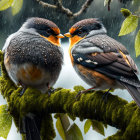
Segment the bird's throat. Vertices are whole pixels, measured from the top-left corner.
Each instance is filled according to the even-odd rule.
[[[73,58],[71,52],[71,50],[75,44],[76,44],[81,40],[86,37],[83,37],[83,38],[76,35],[76,36],[69,38],[70,41],[69,52],[72,64],[73,64]]]
[[[53,44],[57,46],[60,46],[60,39],[56,37],[51,35],[48,37],[42,36],[42,35],[40,36],[44,38]]]

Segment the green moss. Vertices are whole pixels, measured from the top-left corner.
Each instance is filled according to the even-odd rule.
[[[41,132],[40,132],[42,140],[53,140],[54,139],[56,135],[54,129],[52,117],[50,114],[46,114],[44,111],[41,125]]]
[[[87,119],[92,119],[97,120],[115,127],[119,129],[119,130],[116,134],[109,137],[105,140],[127,140],[131,139],[140,140],[140,110],[134,102],[129,103],[123,99],[117,96],[109,95],[106,103],[101,99],[105,91],[95,91],[89,93],[83,94],[81,96],[78,100],[75,98],[77,93],[81,90],[84,90],[84,88],[80,86],[75,86],[73,92],[69,89],[65,89],[59,88],[50,96],[47,94],[42,94],[37,90],[30,88],[26,90],[23,96],[20,96],[20,92],[21,88],[17,88],[14,84],[9,78],[5,70],[3,62],[3,56],[1,52],[0,53],[1,67],[2,71],[2,75],[0,78],[0,91],[4,98],[6,98],[9,107],[9,111],[12,116],[17,127],[19,130],[19,125],[20,121],[24,116],[30,112],[34,113],[34,114],[38,115],[38,114],[42,116],[41,125],[41,129],[40,133],[43,140],[52,140],[55,136],[55,132],[53,126],[53,121],[51,115],[53,113],[67,113],[72,117],[70,118],[76,119],[74,118],[79,116],[80,120]],[[22,134],[23,140],[25,140],[25,135]]]

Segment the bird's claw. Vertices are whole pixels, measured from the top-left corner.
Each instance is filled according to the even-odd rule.
[[[48,94],[49,96],[56,91],[56,89],[50,88],[49,87]]]
[[[22,96],[24,93],[26,89],[27,88],[22,88],[20,92],[20,96]]]
[[[111,93],[107,91],[107,92],[104,93],[102,97],[102,99],[106,105],[107,101],[108,95],[111,94]]]
[[[79,91],[76,95],[75,99],[76,98],[77,101],[81,96],[82,94],[82,91]]]

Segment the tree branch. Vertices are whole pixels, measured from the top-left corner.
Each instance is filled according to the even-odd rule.
[[[87,10],[87,9],[91,4],[93,1],[94,0],[87,0],[82,6],[82,8],[76,13],[72,15],[75,17],[76,17],[80,15]]]
[[[93,1],[94,0],[86,0],[84,4],[83,4],[81,8],[78,12],[74,13],[69,9],[64,7],[62,3],[62,0],[54,0],[56,3],[56,5],[54,5],[44,2],[40,0],[35,0],[38,2],[40,2],[38,3],[44,7],[46,7],[56,9],[67,15],[67,16],[72,18],[76,17],[80,15],[87,10],[87,9],[91,4]]]
[[[55,137],[55,133],[53,127],[51,116],[47,116],[53,113],[67,113],[74,117],[79,117],[81,120],[86,119],[92,119],[97,120],[115,127],[120,130],[114,135],[105,139],[108,140],[133,140],[131,139],[140,140],[140,110],[137,105],[133,102],[129,103],[123,99],[122,99],[117,96],[109,95],[106,103],[101,99],[105,91],[97,91],[92,93],[84,94],[81,96],[79,100],[75,100],[75,97],[79,90],[83,90],[84,89],[80,86],[75,87],[74,90],[58,88],[55,93],[51,94],[49,97],[48,94],[42,94],[38,91],[29,87],[25,92],[23,96],[20,96],[20,92],[21,88],[17,88],[13,83],[8,77],[5,70],[3,62],[3,56],[0,52],[2,75],[0,78],[0,91],[3,96],[7,99],[10,114],[12,115],[15,121],[17,128],[19,127],[19,122],[21,118],[30,112],[36,114],[42,114],[42,115],[46,114],[43,120],[42,119],[42,124],[49,124],[47,125],[41,125],[41,136],[43,140],[51,140]],[[46,133],[46,130],[50,132]]]
[[[44,7],[52,8],[56,9],[57,7],[58,6],[54,5],[44,2],[40,0],[36,0],[38,3]]]

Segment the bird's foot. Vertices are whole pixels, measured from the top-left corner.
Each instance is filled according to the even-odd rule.
[[[51,87],[51,88],[48,89],[48,94],[49,96],[57,90],[55,89]]]
[[[85,93],[93,92],[94,87],[92,88],[90,88],[86,90],[79,91],[77,94],[75,98],[76,98],[77,101],[81,96],[84,92]]]
[[[81,91],[79,91],[76,95],[75,99],[76,97],[76,101],[77,100],[80,98],[83,92]]]
[[[102,97],[102,99],[106,105],[107,101],[108,95],[112,93],[108,92],[112,89],[110,89],[104,93]]]
[[[27,88],[25,87],[23,88],[22,88],[20,92],[20,96],[22,96]]]
[[[22,96],[27,88],[26,84],[25,86],[20,80],[19,83],[17,85],[23,88],[21,89],[20,93],[20,96]]]

